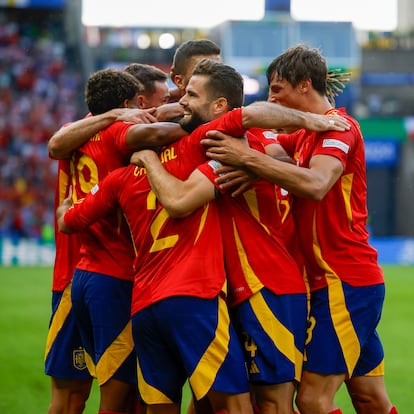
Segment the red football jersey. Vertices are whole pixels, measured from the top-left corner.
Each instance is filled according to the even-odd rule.
[[[171,296],[186,295],[204,298],[212,298],[226,289],[222,239],[217,208],[215,203],[209,203],[183,219],[171,219],[156,198],[149,185],[144,169],[132,165],[112,172],[80,203],[66,213],[65,222],[74,229],[81,228],[97,218],[110,213],[118,207],[122,208],[133,235],[136,254],[132,314],[155,302]],[[178,149],[183,140],[165,149],[161,155],[168,170],[181,178],[186,178],[196,167],[192,162],[197,162],[196,157],[191,157]]]
[[[133,280],[133,267],[134,253],[128,226],[120,210],[118,210],[96,222],[80,233],[82,245],[80,252],[80,260],[76,268],[88,271],[95,272],[127,280]],[[120,167],[128,164],[131,151],[127,146],[125,136],[128,129],[132,124],[125,122],[115,122],[107,128],[99,132],[76,151],[71,157],[72,196],[75,203],[83,199],[96,184],[106,177],[108,173]]]
[[[295,228],[293,217],[291,213],[292,195],[282,187],[275,185],[275,190],[278,209],[282,224],[282,228],[287,249],[294,259],[303,273],[304,271],[303,255],[300,248]],[[253,133],[260,141],[266,149],[267,146],[273,144],[278,144],[277,139],[278,134],[271,130],[267,130],[258,128],[250,128],[249,132]]]
[[[116,209],[121,208],[133,235],[136,256],[135,263],[135,279],[132,310],[133,314],[152,303],[167,297],[179,295],[187,295],[210,298],[226,290],[222,237],[216,203],[209,203],[184,219],[171,219],[163,208],[157,201],[149,185],[143,168],[130,166],[113,172],[104,180],[99,183],[84,200],[66,213],[64,222],[74,230],[82,229],[98,218],[109,215]],[[185,179],[201,164],[206,161],[205,149],[200,145],[200,141],[209,129],[219,129],[240,137],[245,131],[242,126],[241,110],[237,109],[216,120],[199,127],[191,134],[168,146],[162,151],[160,158],[167,170],[180,179]]]
[[[383,282],[383,273],[377,262],[377,251],[369,245],[366,223],[368,217],[366,202],[366,170],[363,138],[358,123],[341,109],[333,109],[327,113],[336,113],[347,118],[351,124],[351,129],[345,132],[331,131],[320,133],[301,130],[289,135],[278,135],[278,141],[299,166],[307,168],[312,157],[319,154],[329,155],[337,158],[342,162],[344,169],[342,175],[322,200],[318,202],[293,195],[292,211],[296,230],[305,261],[307,276],[312,290],[324,287],[329,283],[339,279],[353,286],[364,286]]]
[[[53,272],[52,291],[63,291],[70,282],[71,282],[75,267],[79,260],[79,253],[81,244],[80,239],[78,234],[65,234],[58,231],[57,224],[55,218],[55,248],[56,252]],[[71,182],[70,177],[70,168],[68,160],[58,160],[58,170],[54,204],[56,209],[68,195]]]
[[[218,201],[224,244],[225,259],[228,281],[228,289],[229,305],[234,306],[245,300],[264,287],[268,288],[277,294],[286,294],[305,293],[306,289],[304,281],[300,271],[294,260],[287,250],[276,200],[274,184],[262,179],[255,181],[251,188],[240,196],[234,198],[229,195],[223,195]],[[217,177],[214,172],[216,162],[212,161],[199,167],[199,170],[213,182]],[[254,135],[247,133],[250,146],[264,153],[264,147]]]

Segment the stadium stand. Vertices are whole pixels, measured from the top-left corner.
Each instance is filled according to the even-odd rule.
[[[53,200],[56,163],[49,159],[47,149],[47,142],[52,133],[63,124],[79,117],[78,93],[83,87],[83,81],[78,71],[74,71],[70,51],[65,43],[62,28],[62,13],[49,10],[34,10],[2,9],[0,16],[0,236],[15,238],[27,237],[45,241],[53,240]]]

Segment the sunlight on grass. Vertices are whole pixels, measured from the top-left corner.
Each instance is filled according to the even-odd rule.
[[[49,320],[51,295],[50,291],[52,270],[48,267],[0,267],[1,288],[0,293],[0,330],[2,337],[0,344],[0,413],[19,414],[27,412],[46,413],[49,402],[49,378],[44,375],[43,358],[45,342]],[[386,382],[391,399],[402,414],[411,412],[411,398],[414,387],[411,364],[406,362],[411,360],[411,348],[414,341],[414,333],[410,328],[414,319],[414,307],[411,302],[414,295],[414,267],[406,266],[384,266],[387,290],[383,316],[379,329],[385,350]],[[343,386],[338,393],[336,402],[346,414],[354,412],[347,391]],[[95,383],[84,414],[96,414],[99,400],[99,390]],[[190,397],[189,387],[185,387],[182,413],[185,413]]]

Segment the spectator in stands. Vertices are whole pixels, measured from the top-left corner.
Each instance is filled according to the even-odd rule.
[[[60,29],[61,25],[53,18],[43,20],[41,25],[31,16],[30,21],[26,21],[22,13],[19,23],[14,13],[6,13],[0,17],[0,192],[2,201],[0,205],[0,231],[3,236],[29,237],[42,240],[42,229],[46,226],[53,226],[53,197],[55,182],[49,178],[55,176],[55,164],[48,158],[47,141],[54,131],[61,125],[79,116],[77,110],[78,104],[76,92],[80,87],[80,75],[70,67],[70,62],[65,60],[66,48]],[[16,225],[19,220],[25,231],[18,231]],[[20,211],[19,218],[15,213]]]

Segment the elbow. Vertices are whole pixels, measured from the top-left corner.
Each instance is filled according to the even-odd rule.
[[[304,194],[304,197],[308,198],[314,201],[319,202],[323,200],[326,195],[327,191],[325,187],[320,186],[318,187],[313,187],[312,189],[308,189],[311,191],[307,191],[307,194]]]
[[[51,138],[48,143],[48,152],[52,158],[57,159],[61,159],[68,158],[69,155],[60,148],[60,146],[57,141],[52,138]]]
[[[168,214],[171,218],[177,219],[184,218],[191,214],[194,211],[190,210],[192,211],[189,210],[175,207],[176,208],[166,208],[166,210]]]
[[[54,158],[58,159],[59,152],[55,142],[53,139],[54,138],[51,138],[48,143],[48,151],[50,155]]]
[[[163,206],[167,212],[170,217],[175,219],[178,218],[182,218],[186,217],[191,214],[194,210],[194,209],[188,207],[180,203],[176,203],[173,205],[174,204],[167,205],[169,204],[163,205]]]

